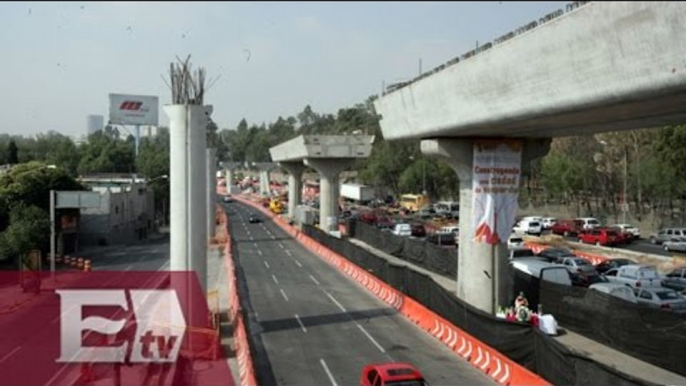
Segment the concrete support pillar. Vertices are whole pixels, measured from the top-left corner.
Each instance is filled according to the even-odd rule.
[[[208,179],[207,184],[207,196],[206,200],[207,214],[207,235],[209,239],[215,235],[215,227],[216,223],[215,218],[215,212],[217,201],[216,193],[217,189],[217,181],[216,177],[217,171],[217,164],[216,157],[217,149],[213,148],[208,148],[206,151],[206,171]]]
[[[499,305],[505,306],[511,304],[514,298],[512,291],[513,279],[509,263],[509,256],[506,241],[495,245],[475,242],[472,220],[472,206],[473,192],[472,187],[473,151],[474,139],[442,138],[440,139],[424,140],[420,143],[423,154],[439,157],[454,169],[460,182],[459,250],[458,261],[457,296],[485,312],[494,313]],[[545,139],[538,141],[530,141],[525,144],[522,156],[522,164],[525,168],[532,159],[545,155],[549,149],[550,139]]]
[[[224,163],[223,166],[225,170],[225,178],[227,190],[228,193],[231,193],[231,186],[233,185],[234,181],[234,171],[241,166],[241,164],[237,162],[227,162],[229,163]]]
[[[302,176],[305,166],[299,162],[279,162],[278,165],[289,173],[288,186],[288,195],[289,199],[288,204],[288,216],[291,220],[295,218],[295,208],[300,204],[302,192]]]
[[[269,195],[270,193],[269,172],[277,166],[276,163],[268,162],[259,162],[257,163],[253,163],[253,166],[259,170],[260,174],[260,194],[264,197]]]
[[[197,204],[206,202],[207,177],[206,162],[206,127],[208,118],[212,111],[212,106],[184,105],[168,105],[163,107],[170,120],[170,152],[173,156],[170,161],[171,227],[171,252],[170,271],[196,271],[204,292],[206,288],[206,263],[207,235],[206,222],[207,215],[205,205]]]
[[[318,171],[320,175],[320,192],[319,227],[328,232],[337,230],[337,222],[339,202],[339,174],[347,168],[353,165],[355,159],[316,159],[310,158],[304,160],[305,165],[309,166]]]

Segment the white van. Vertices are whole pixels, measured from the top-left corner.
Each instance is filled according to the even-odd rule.
[[[568,271],[564,265],[549,263],[538,258],[519,258],[511,260],[511,265],[516,269],[538,279],[569,286],[573,285]]]
[[[524,218],[514,225],[513,232],[518,235],[522,235],[526,234],[540,236],[542,232],[542,222],[533,218]]]
[[[578,221],[581,228],[585,230],[589,230],[597,228],[601,225],[599,221],[595,218],[589,218],[591,217],[587,218],[579,218],[575,219],[575,222]]]
[[[441,228],[437,233],[444,234],[454,233],[456,237],[459,237],[459,227],[457,226],[445,226]]]
[[[613,283],[597,283],[589,286],[589,288],[630,302],[636,304],[637,300],[636,296],[633,290],[629,287],[623,284]]]

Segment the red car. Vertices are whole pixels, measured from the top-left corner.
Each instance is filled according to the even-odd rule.
[[[616,232],[618,236],[617,237],[617,244],[623,245],[624,244],[630,244],[635,238],[634,234],[630,232],[625,232],[620,228],[613,228],[615,227],[609,228],[609,229]]]
[[[360,385],[365,386],[389,386],[393,385],[414,386],[426,386],[428,385],[419,371],[413,365],[406,363],[389,363],[385,364],[372,364],[364,367],[361,374]]]
[[[607,246],[610,245],[617,245],[620,239],[619,235],[616,231],[606,228],[596,228],[579,234],[579,242],[583,243]]]
[[[578,221],[572,220],[559,220],[550,228],[552,233],[558,235],[562,235],[566,237],[569,236],[574,236],[579,234],[581,230],[581,225]]]

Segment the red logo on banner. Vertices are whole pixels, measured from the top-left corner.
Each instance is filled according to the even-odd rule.
[[[140,110],[143,103],[142,102],[132,101],[124,101],[120,106],[120,110],[132,110],[136,111]]]

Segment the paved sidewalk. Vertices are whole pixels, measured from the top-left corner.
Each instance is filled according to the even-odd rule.
[[[580,335],[565,329],[565,334],[553,338],[574,352],[589,358],[616,370],[636,378],[659,384],[672,385],[686,385],[686,377],[674,373],[640,360]],[[355,238],[348,238],[350,242],[394,264],[406,266],[431,277],[439,284],[452,293],[456,293],[457,284],[455,279],[451,279],[427,270],[412,263],[398,258],[375,248]]]

